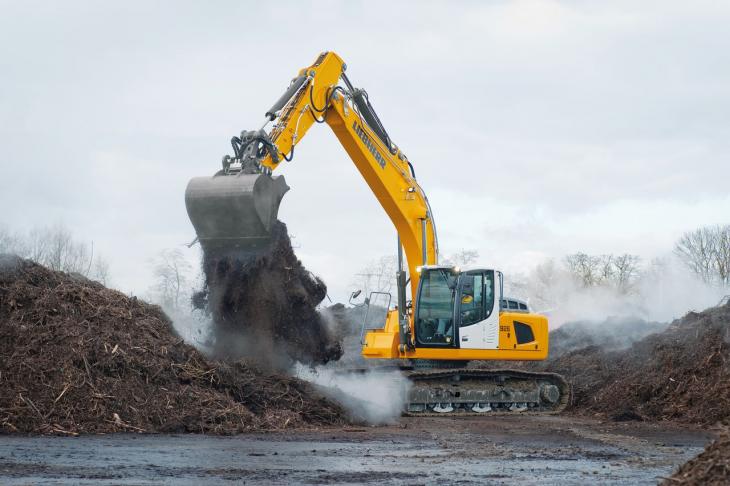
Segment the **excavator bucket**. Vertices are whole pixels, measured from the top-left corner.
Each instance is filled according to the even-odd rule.
[[[277,218],[280,203],[288,188],[283,176],[272,177],[265,174],[220,174],[210,177],[197,177],[190,180],[186,189],[185,198],[187,212],[204,251],[227,252],[247,252],[254,253],[266,247],[270,240],[272,226]]]

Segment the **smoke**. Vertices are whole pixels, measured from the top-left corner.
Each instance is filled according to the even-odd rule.
[[[324,395],[340,404],[349,412],[353,419],[363,421],[373,425],[387,424],[396,422],[404,410],[407,394],[412,383],[397,370],[381,371],[377,370],[357,371],[339,371],[335,369],[321,366],[313,368],[297,364],[293,370],[294,376],[317,385]]]
[[[534,310],[549,316],[551,327],[555,328],[569,322],[580,321],[591,321],[602,322],[613,319],[632,318],[639,320],[667,322],[680,317],[692,310],[698,311],[716,305],[730,289],[704,283],[674,258],[656,259],[647,266],[630,288],[621,290],[611,285],[601,285],[585,286],[570,273],[559,269],[552,269],[549,278],[545,278],[544,269],[537,269],[528,276],[524,285],[513,286],[507,293],[526,299]]]

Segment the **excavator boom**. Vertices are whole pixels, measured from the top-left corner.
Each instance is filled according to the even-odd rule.
[[[437,263],[437,239],[432,216],[425,193],[416,181],[412,166],[403,152],[393,144],[372,108],[365,91],[354,88],[345,75],[345,63],[333,52],[324,52],[311,66],[301,69],[281,98],[266,113],[267,121],[274,123],[270,131],[243,132],[240,137],[233,137],[234,157],[224,157],[222,170],[213,178],[193,178],[186,192],[188,213],[200,239],[212,245],[215,240],[224,245],[226,240],[244,245],[247,240],[253,245],[262,240],[270,225],[270,217],[275,219],[286,185],[282,182],[261,183],[259,179],[278,179],[271,174],[285,161],[293,157],[295,148],[315,123],[328,123],[395,226],[406,254],[413,295],[418,285],[417,266]],[[263,209],[263,200],[271,203],[271,209]]]

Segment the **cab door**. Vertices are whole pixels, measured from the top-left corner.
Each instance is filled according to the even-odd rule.
[[[476,270],[465,272],[460,276],[458,288],[458,296],[456,308],[456,321],[458,325],[458,336],[459,347],[465,349],[496,349],[499,341],[499,312],[495,312],[495,285],[494,270]]]

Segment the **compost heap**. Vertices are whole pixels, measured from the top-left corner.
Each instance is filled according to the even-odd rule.
[[[263,372],[245,362],[224,363],[212,362],[176,335],[169,320],[159,308],[76,275],[54,272],[32,262],[7,255],[0,255],[0,431],[70,434],[120,431],[234,433],[249,430],[343,423],[342,409],[315,393],[311,386],[300,380]]]
[[[730,484],[730,432],[725,429],[725,432],[707,446],[703,452],[680,467],[678,471],[670,478],[662,483],[664,486],[681,484],[689,486],[698,485],[713,485],[722,486]]]
[[[254,253],[224,251],[204,250],[203,267],[206,280],[205,288],[194,297],[194,304],[207,310],[212,316],[216,356],[231,358],[247,357],[279,369],[288,369],[294,360],[308,365],[323,364],[341,357],[343,348],[328,327],[325,318],[315,309],[326,296],[326,286],[321,280],[308,272],[294,254],[285,224],[278,221],[272,227],[272,240],[265,249]]]
[[[700,312],[692,312],[673,322],[663,331],[651,334],[623,349],[612,349],[590,341],[586,347],[562,346],[560,342],[561,336],[571,335],[568,329],[561,328],[551,333],[551,349],[567,349],[563,354],[553,353],[547,361],[521,365],[530,369],[560,373],[572,384],[573,394],[570,407],[573,411],[591,413],[617,420],[670,420],[705,425],[730,422],[730,303]]]

